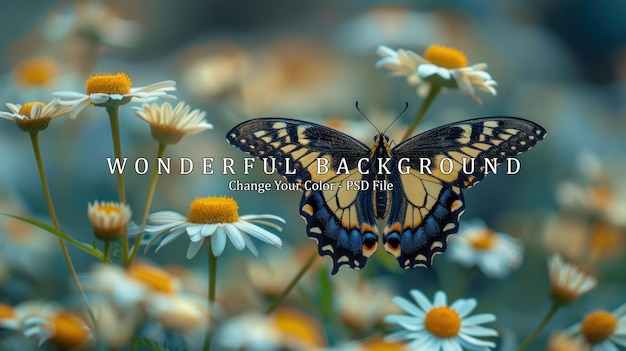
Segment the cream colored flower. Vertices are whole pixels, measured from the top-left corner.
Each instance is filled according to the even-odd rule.
[[[610,163],[610,160],[604,160],[592,152],[586,151],[578,156],[577,165],[579,176],[576,180],[571,179],[562,181],[557,188],[557,199],[563,208],[576,214],[595,216],[603,218],[617,226],[626,227],[626,192],[621,181],[621,170],[615,169],[615,165]]]
[[[92,104],[96,106],[114,106],[126,104],[134,98],[144,101],[149,101],[155,98],[163,97],[176,99],[167,92],[176,91],[176,82],[169,80],[156,83],[143,87],[132,88],[130,78],[124,73],[119,73],[115,75],[99,75],[91,76],[86,82],[86,93],[82,93],[69,91],[60,91],[52,94],[65,100],[59,103],[73,107],[69,118],[75,118],[87,105]]]
[[[35,337],[39,339],[39,347],[45,343],[53,344],[59,349],[67,350],[83,348],[93,343],[94,339],[92,332],[85,322],[76,316],[66,313],[59,313],[48,318],[34,317],[29,317],[24,320],[24,330],[23,332],[26,337]]]
[[[392,71],[392,75],[405,76],[410,84],[419,86],[418,90],[419,96],[425,96],[435,85],[445,88],[456,88],[480,104],[482,102],[474,93],[474,88],[496,95],[496,82],[487,71],[487,63],[480,63],[469,66],[466,56],[459,50],[439,45],[433,45],[425,50],[423,57],[409,50],[398,49],[394,50],[385,46],[379,46],[377,52],[382,58],[376,63],[376,67],[383,67]]]
[[[212,129],[213,125],[205,121],[206,112],[196,109],[190,112],[190,106],[180,101],[173,109],[171,104],[166,102],[161,105],[153,104],[143,104],[141,108],[136,108],[136,115],[150,124],[151,134],[153,138],[162,144],[175,144],[184,136],[198,133],[208,129]]]
[[[403,312],[392,302],[393,293],[388,282],[381,280],[371,280],[359,278],[355,276],[350,276],[345,279],[336,281],[334,296],[336,313],[343,323],[355,330],[366,331],[372,330],[377,325],[381,324],[386,315]],[[354,277],[357,279],[350,279]]]
[[[228,238],[237,250],[242,250],[247,247],[255,256],[259,253],[248,235],[251,235],[264,242],[281,248],[282,242],[279,237],[254,223],[265,225],[280,231],[280,227],[266,220],[270,219],[285,223],[282,218],[272,215],[249,215],[239,216],[237,203],[234,199],[226,197],[208,197],[206,198],[198,198],[190,204],[190,213],[188,217],[173,211],[162,211],[151,214],[148,219],[149,224],[145,229],[146,233],[151,234],[158,233],[147,245],[146,249],[155,241],[166,235],[155,251],[170,243],[184,233],[188,235],[190,243],[186,256],[189,259],[193,258],[202,247],[205,239],[210,237],[212,253],[216,256],[222,255]]]
[[[548,261],[548,266],[551,285],[551,293],[553,300],[558,303],[565,304],[569,304],[575,301],[582,295],[593,289],[597,283],[597,279],[585,273],[575,266],[564,261],[559,254],[553,254]]]
[[[626,304],[624,304],[612,312],[602,310],[597,310],[587,314],[583,321],[569,328],[567,332],[580,335],[583,341],[590,351],[616,351],[626,347]]]
[[[94,228],[94,234],[98,239],[108,241],[120,238],[123,234],[132,216],[132,211],[128,205],[115,202],[96,202],[88,204],[88,216]]]
[[[172,294],[159,294],[151,297],[146,304],[147,314],[154,320],[158,321],[165,329],[181,331],[182,332],[197,329],[203,329],[208,321],[209,315],[206,301],[202,301],[190,295]]]
[[[100,298],[95,310],[100,335],[110,347],[119,348],[125,346],[135,334],[139,327],[148,323],[158,324],[162,329],[177,331],[185,335],[204,329],[209,318],[208,308],[206,302],[198,297],[183,290],[183,286],[179,280],[167,271],[157,266],[143,262],[136,261],[124,269],[111,265],[99,265],[85,278],[84,285],[87,290]]]
[[[521,265],[523,257],[523,248],[520,242],[516,239],[506,234],[494,231],[488,228],[485,223],[480,220],[473,220],[465,223],[457,235],[453,236],[449,241],[449,245],[447,257],[451,260],[467,267],[477,266],[486,276],[494,278],[505,278],[512,270],[517,268]]]
[[[91,0],[89,1],[79,1],[67,3],[49,14],[42,24],[42,34],[49,40],[56,41],[76,39],[86,39],[97,44],[102,43],[119,47],[131,47],[141,38],[142,30],[139,22],[120,17],[115,5],[109,2],[100,0]],[[75,45],[81,45],[81,42],[69,42]]]
[[[224,350],[277,350],[301,350],[306,351],[323,350],[326,343],[321,325],[313,318],[299,311],[289,308],[280,308],[269,316],[251,313],[234,318],[223,323],[217,335],[217,340]]]
[[[7,103],[6,105],[11,112],[0,111],[0,118],[2,118],[15,121],[20,128],[21,129],[28,132],[34,132],[46,129],[51,119],[58,118],[70,113],[72,107],[60,105],[60,100],[57,98],[46,104],[42,102],[30,102],[22,105],[20,104]]]
[[[581,340],[572,337],[563,332],[561,332],[552,335],[549,340],[545,351],[584,351],[584,346]]]

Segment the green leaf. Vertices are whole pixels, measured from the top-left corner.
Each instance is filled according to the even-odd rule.
[[[101,260],[104,258],[103,253],[87,244],[79,241],[64,232],[44,223],[37,220],[19,216],[8,214],[3,214],[9,217],[28,223],[48,232],[52,234],[74,246],[84,251]]]
[[[335,340],[334,321],[335,321],[334,312],[334,305],[333,301],[334,297],[333,286],[328,273],[327,269],[321,269],[319,273],[319,294],[321,314],[328,339],[329,345],[333,345]]]
[[[167,351],[167,349],[164,349],[159,346],[157,342],[151,340],[145,337],[134,337],[131,341],[131,345],[135,346],[139,346],[147,348],[150,350],[155,351]]]

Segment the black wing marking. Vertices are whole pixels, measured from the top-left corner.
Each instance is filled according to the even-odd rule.
[[[300,205],[300,213],[307,225],[307,235],[317,241],[319,254],[330,256],[333,262],[333,275],[343,264],[357,269],[364,266],[369,256],[376,251],[378,239],[377,230],[373,210],[371,191],[348,191],[346,185],[346,181],[359,181],[364,177],[356,171],[358,159],[369,157],[370,149],[359,141],[338,131],[317,124],[296,120],[277,118],[264,118],[243,122],[227,133],[228,142],[246,152],[259,158],[272,157],[276,159],[277,171],[291,183],[300,183],[303,189],[307,182],[321,182],[334,187],[328,190],[305,190]],[[326,159],[329,171],[326,175],[318,173],[317,158]],[[350,170],[350,174],[337,174],[341,160],[345,160],[345,166]],[[296,170],[291,174],[286,173],[284,166],[288,161],[291,165],[289,169]]]
[[[533,122],[524,119],[512,117],[489,117],[468,120],[441,126],[427,131],[406,140],[392,149],[392,156],[397,159],[410,157],[412,170],[420,171],[420,159],[429,158],[434,179],[424,174],[424,179],[442,182],[464,188],[471,188],[485,177],[484,159],[496,159],[497,163],[504,161],[507,157],[512,157],[529,150],[546,136],[546,132],[544,128]],[[449,174],[442,173],[439,166],[443,158],[450,158],[453,162],[453,171]],[[474,171],[469,174],[463,173],[463,158],[468,159],[467,168],[471,172],[471,158],[476,159]]]
[[[528,150],[547,135],[545,129],[535,123],[522,119],[510,117],[493,117],[469,120],[442,126],[422,133],[401,143],[390,151],[396,163],[402,158],[409,158],[411,169],[409,174],[401,174],[397,170],[390,176],[395,185],[392,197],[393,199],[387,224],[383,234],[385,249],[396,257],[401,267],[408,268],[419,266],[431,266],[434,255],[445,251],[448,237],[458,231],[460,218],[465,208],[462,189],[472,187],[486,176],[482,166],[484,158],[495,159],[497,163]],[[444,174],[439,168],[440,160],[447,157],[453,161],[453,168],[451,174]],[[476,158],[476,166],[470,174],[463,173],[463,158]],[[420,171],[420,158],[428,158],[432,165],[432,175]]]

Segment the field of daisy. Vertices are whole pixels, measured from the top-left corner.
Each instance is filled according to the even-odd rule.
[[[0,96],[0,252],[0,350],[133,350],[476,351],[609,351],[626,350],[626,90],[626,26],[621,18],[626,5],[607,2],[436,1],[432,2],[273,1],[252,3],[222,1],[71,0],[40,3],[15,2],[2,13]],[[330,183],[302,165],[309,153],[330,159],[358,150],[357,139],[370,151],[390,150],[419,134],[438,127],[438,132],[417,137],[437,162],[446,156],[458,167],[458,155],[516,156],[520,167],[516,174],[478,172],[391,177],[405,189],[365,200],[339,188],[301,192],[308,182]],[[292,186],[255,156],[278,150],[297,164],[293,174],[283,170]],[[320,150],[327,134],[347,147]],[[414,216],[397,224],[398,207]],[[460,121],[489,116],[493,118],[466,123]],[[349,181],[375,178],[358,174]]]

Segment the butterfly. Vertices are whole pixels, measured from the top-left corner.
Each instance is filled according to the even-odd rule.
[[[528,150],[546,136],[546,130],[534,122],[514,117],[489,117],[466,120],[441,126],[421,133],[391,147],[389,137],[383,133],[376,134],[371,148],[345,133],[315,123],[285,118],[262,118],[249,120],[236,126],[227,133],[226,138],[230,144],[253,156],[271,159],[277,164],[276,171],[291,183],[299,183],[303,191],[299,211],[306,223],[307,236],[317,241],[319,255],[331,257],[333,264],[332,274],[336,274],[343,264],[355,269],[364,267],[367,260],[377,249],[379,236],[377,221],[387,220],[382,235],[382,242],[386,251],[395,256],[401,268],[430,267],[434,256],[445,251],[448,237],[458,231],[460,218],[466,208],[462,190],[471,188],[486,176],[484,159],[494,160],[498,163]],[[314,188],[315,184],[334,185]],[[475,162],[473,170],[468,160]]]

